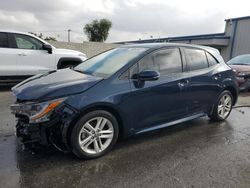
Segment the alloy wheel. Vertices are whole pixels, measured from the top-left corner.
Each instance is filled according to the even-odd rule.
[[[82,127],[79,133],[79,139],[78,137],[79,144],[82,150],[87,153],[90,154],[97,154],[105,150],[110,144],[111,143],[114,136],[114,129],[112,124],[111,121],[104,117],[96,117],[87,121]]]
[[[232,99],[230,95],[228,94],[224,94],[226,95],[223,95],[220,99],[218,106],[218,111],[217,111],[220,118],[225,119],[229,114],[231,110],[232,106]]]

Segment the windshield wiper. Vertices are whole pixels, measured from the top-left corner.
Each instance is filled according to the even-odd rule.
[[[90,75],[94,75],[92,73],[84,71],[77,69],[71,69],[73,70],[80,73]]]
[[[72,70],[73,70],[80,73],[85,73],[83,71],[76,69],[73,68]]]

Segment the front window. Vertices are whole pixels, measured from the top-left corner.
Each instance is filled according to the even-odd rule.
[[[42,49],[43,43],[36,39],[32,37],[25,35],[18,34],[14,34],[14,38],[16,43],[17,48],[21,49],[25,49],[40,50]]]
[[[160,50],[151,54],[148,55],[141,60],[140,59],[139,66],[139,72],[143,71],[144,70],[153,70],[157,71],[161,73],[161,75],[167,75],[173,73],[178,73],[182,72],[182,65],[180,53],[178,48],[174,48],[172,49],[168,49]]]
[[[232,65],[250,65],[250,54],[246,54],[248,55],[241,55],[234,58],[227,62],[227,64]]]
[[[123,47],[119,48],[113,49],[96,56],[85,61],[76,67],[75,66],[74,70],[82,72],[86,74],[89,74],[102,77],[106,77],[111,75],[116,72],[124,66],[130,61],[137,57],[141,54],[147,50],[147,48],[121,48]]]

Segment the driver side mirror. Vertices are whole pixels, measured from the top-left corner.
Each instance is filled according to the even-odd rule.
[[[144,70],[142,71],[136,76],[138,80],[145,81],[151,81],[158,80],[160,76],[160,73],[156,71],[150,70]]]
[[[52,54],[52,46],[48,44],[43,44],[43,45],[42,49],[48,51],[49,54]]]

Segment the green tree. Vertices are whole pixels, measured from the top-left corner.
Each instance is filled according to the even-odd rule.
[[[43,40],[48,41],[56,41],[58,40],[54,37],[47,37]]]
[[[98,20],[94,20],[90,23],[85,25],[84,28],[84,32],[87,36],[89,40],[89,41],[100,42],[104,42],[107,38],[109,34],[109,31],[112,26],[112,22],[110,20],[106,19],[105,19]]]
[[[58,40],[54,37],[49,36],[44,38],[42,33],[39,34],[39,35],[35,33],[31,32],[29,32],[29,33],[34,35],[40,38],[45,40],[46,41],[56,41]]]
[[[43,34],[41,32],[39,35],[35,33],[31,32],[29,32],[29,33],[34,35],[42,39],[43,39]]]

